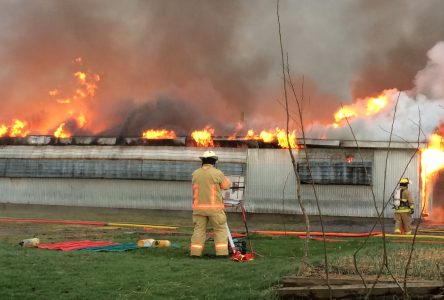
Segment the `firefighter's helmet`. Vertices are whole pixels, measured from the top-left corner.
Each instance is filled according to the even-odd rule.
[[[209,151],[205,151],[202,155],[202,156],[198,157],[201,159],[208,158],[215,158],[213,159],[218,160],[218,157],[214,151],[208,150]]]
[[[402,185],[407,185],[411,183],[411,181],[407,178],[401,178],[399,183]]]

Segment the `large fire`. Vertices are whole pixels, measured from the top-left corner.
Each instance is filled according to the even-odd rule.
[[[12,121],[12,122],[9,126],[6,124],[0,124],[0,137],[6,136],[6,135],[10,137],[26,137],[29,133],[30,132],[29,127],[27,122],[23,120],[16,119]]]
[[[340,123],[340,122],[346,118],[351,118],[365,116],[369,116],[373,115],[383,109],[387,105],[389,94],[394,90],[386,90],[376,97],[368,97],[356,102],[351,105],[343,106],[340,110],[336,112],[334,116],[336,124]]]
[[[277,143],[282,148],[289,148],[287,140],[287,136],[284,130],[278,127],[272,130],[262,130],[259,134],[255,134],[254,130],[250,129],[244,137],[239,137],[234,134],[228,137],[229,140],[255,140],[262,141],[266,143]],[[201,130],[196,130],[191,133],[191,136],[198,147],[214,147],[215,145],[213,138],[215,132],[214,128],[208,126]],[[172,139],[176,138],[176,133],[173,131],[165,129],[150,129],[143,132],[142,138],[147,139]],[[296,133],[297,132],[293,131],[288,133],[288,140],[292,149],[298,149]]]
[[[151,129],[144,132],[143,131],[142,137],[146,139],[172,139],[176,138],[176,132],[164,129],[155,130]]]
[[[74,61],[77,70],[72,73],[72,83],[66,83],[65,88],[59,87],[48,90],[47,94],[48,98],[53,100],[54,105],[51,109],[51,116],[37,124],[33,121],[32,126],[26,120],[18,119],[14,119],[9,123],[0,123],[0,137],[6,136],[13,137],[25,137],[30,134],[48,134],[48,132],[57,138],[71,138],[76,132],[75,130],[84,128],[88,124],[88,120],[92,118],[88,101],[95,97],[101,77],[97,74],[89,71],[85,66],[82,58],[78,57]],[[268,143],[278,143],[280,147],[285,148],[291,147],[297,149],[297,140],[295,131],[288,132],[288,142],[286,131],[279,128],[257,131],[260,133],[255,133],[253,129],[248,130],[246,134],[242,134],[243,126],[243,122],[238,122],[236,126],[235,131],[228,139],[247,140],[258,140]],[[215,147],[213,139],[215,131],[210,125],[201,130],[194,130],[190,134],[198,147]],[[145,130],[142,134],[142,138],[147,139],[172,139],[176,138],[176,133],[171,130],[158,128]],[[87,131],[91,131],[90,127]]]
[[[0,123],[0,137],[6,136],[13,137],[25,137],[30,134],[48,134],[50,131],[55,137],[62,138],[70,137],[73,134],[67,131],[67,127],[72,130],[75,123],[75,128],[82,128],[86,125],[88,112],[89,108],[86,101],[94,98],[100,80],[100,76],[94,73],[82,70],[78,70],[72,74],[74,83],[66,83],[66,86],[72,86],[68,89],[55,88],[48,91],[48,100],[54,99],[54,104],[47,108],[51,113],[43,120],[36,123],[35,121],[31,124],[26,119],[20,118],[16,118],[9,122]],[[84,70],[82,58],[75,58],[76,67]],[[70,126],[66,124],[71,119]]]
[[[62,123],[57,129],[54,133],[54,136],[58,138],[68,138],[72,135],[68,134],[70,133],[64,132],[65,123]]]
[[[212,147],[214,146],[213,137],[214,133],[214,129],[208,126],[205,129],[201,130],[197,130],[192,132],[191,136],[198,146],[205,147]]]
[[[423,207],[427,207],[427,200],[430,195],[430,186],[435,182],[437,173],[444,168],[444,155],[443,138],[437,134],[433,134],[429,140],[428,147],[424,149],[421,149],[421,200]],[[424,212],[427,214],[427,211]]]
[[[287,135],[285,130],[276,127],[275,129],[269,130],[262,130],[259,134],[255,134],[253,129],[248,130],[246,136],[242,139],[247,140],[258,140],[262,141],[266,143],[270,143],[277,142],[281,148],[289,148],[289,145],[287,141]],[[288,133],[288,140],[290,144],[291,148],[296,149],[298,148],[297,141],[296,133],[294,130]]]

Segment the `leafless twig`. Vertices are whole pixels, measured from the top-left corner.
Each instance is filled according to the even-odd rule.
[[[279,0],[277,2],[277,14],[279,29],[279,33],[282,63],[283,83],[286,113],[287,117],[286,119],[287,143],[295,175],[297,180],[296,184],[297,188],[297,195],[300,207],[305,219],[306,228],[305,253],[308,257],[308,239],[310,235],[309,219],[304,207],[301,195],[301,182],[295,159],[293,153],[291,144],[289,140],[289,121],[290,117],[288,99],[286,74],[288,77],[288,82],[290,86],[297,105],[298,110],[299,122],[298,122],[302,132],[304,146],[303,150],[305,155],[305,159],[307,163],[310,176],[312,178],[312,174],[308,156],[304,126],[303,117],[302,103],[304,95],[304,81],[302,81],[302,98],[300,102],[291,79],[290,70],[287,54],[286,65],[284,61],[284,53],[283,49],[280,19],[279,14]],[[331,287],[329,283],[329,272],[327,250],[325,238],[325,231],[321,211],[315,186],[313,180],[312,180],[312,186],[315,197],[316,203],[323,235],[324,255],[324,259],[326,279],[329,292],[330,300],[332,297]],[[285,65],[288,66],[285,73]]]
[[[380,269],[378,273],[377,277],[374,283],[370,289],[368,289],[365,298],[368,299],[372,292],[374,287],[377,283],[382,273],[383,268],[385,267],[391,276],[403,292],[404,294],[404,291],[402,287],[394,276],[389,268],[388,264],[385,234],[385,228],[383,216],[386,205],[385,204],[385,187],[387,167],[388,156],[392,139],[392,135],[390,135],[388,150],[386,158],[384,176],[383,203],[381,212],[379,212],[378,206],[376,201],[376,197],[374,193],[373,187],[369,186],[372,194],[373,201],[377,215],[377,221],[381,226],[383,238],[383,256]],[[354,263],[355,269],[361,278],[367,290],[367,285],[364,278],[358,267],[357,259],[357,255],[367,241],[368,241],[369,236],[364,243],[353,255],[354,259]],[[346,121],[348,125],[353,136],[355,142],[362,162],[364,161],[356,136],[350,123],[348,117],[345,117]],[[399,97],[398,93],[391,129],[391,133],[393,132],[393,128],[394,124]],[[367,177],[369,177],[368,173],[367,168],[364,167],[365,172]],[[372,229],[372,232],[375,227],[376,222]]]
[[[320,221],[321,229],[323,237],[324,256],[324,260],[326,276],[327,284],[330,289],[329,279],[328,266],[328,262],[327,249],[325,237],[325,229],[322,214],[319,203],[319,200],[314,182],[312,174],[311,165],[309,160],[307,144],[306,143],[306,139],[304,127],[303,112],[302,105],[303,101],[299,101],[296,92],[293,82],[291,79],[290,68],[289,70],[288,56],[287,58],[287,69],[288,81],[289,83],[298,108],[299,114],[299,120],[302,131],[302,138],[304,146],[303,150],[305,162],[306,162],[308,167],[309,175],[311,179],[311,184],[313,191],[316,205]],[[304,86],[302,83],[302,92]],[[303,91],[301,100],[303,100]],[[300,179],[299,182],[300,185]]]
[[[395,105],[391,126],[390,132],[389,143],[387,148],[387,152],[385,162],[384,174],[383,187],[383,197],[382,206],[383,208],[378,218],[381,224],[383,237],[383,251],[384,249],[383,260],[381,266],[376,279],[374,283],[368,292],[365,298],[368,298],[378,281],[382,273],[383,267],[385,267],[402,291],[405,296],[408,296],[406,289],[401,287],[398,281],[394,276],[391,271],[388,264],[388,257],[387,252],[385,231],[384,216],[384,207],[386,191],[387,169],[388,162],[393,134],[395,119],[396,121],[396,114],[400,96],[401,92],[399,92]]]
[[[310,233],[309,226],[309,220],[304,207],[300,194],[300,179],[291,145],[289,142],[289,118],[290,120],[287,89],[287,85],[285,69],[284,54],[282,39],[280,18],[279,11],[279,0],[277,2],[277,10],[276,8],[279,33],[280,48],[281,54],[282,69],[283,79],[283,87],[285,99],[286,122],[287,138],[288,147],[289,153],[293,167],[293,170],[296,178],[297,196],[302,213],[304,215],[306,227],[306,238],[304,241],[304,254],[301,260],[301,268],[299,268],[299,272],[306,263],[308,259],[308,245]]]
[[[408,269],[410,265],[413,253],[415,246],[416,238],[419,226],[422,220],[422,213],[423,215],[425,209],[425,205],[423,205],[421,212],[419,216],[419,219],[416,225],[414,234],[408,259],[405,269],[404,280],[404,289],[406,290],[407,279]],[[419,124],[419,128],[421,128],[421,113],[419,108],[418,106]],[[418,135],[418,146],[420,142],[420,140],[419,142],[420,136],[420,132]]]

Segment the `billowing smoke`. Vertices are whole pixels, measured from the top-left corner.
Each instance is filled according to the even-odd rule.
[[[444,2],[439,0],[421,1],[413,1],[395,0],[391,1],[378,0],[374,1],[359,1],[354,12],[360,14],[365,12],[368,17],[364,18],[364,22],[373,24],[364,33],[363,37],[368,43],[368,47],[358,49],[363,53],[362,65],[351,81],[353,98],[359,98],[376,95],[385,89],[397,88],[399,90],[410,90],[416,73],[426,64],[426,58],[425,53],[439,41],[443,39],[444,33],[444,19],[439,17],[444,6]]]
[[[275,1],[153,0],[87,0],[67,1],[45,0],[2,0],[0,4],[0,95],[2,106],[0,124],[9,124],[16,118],[27,120],[32,134],[52,134],[62,122],[72,134],[117,135],[138,136],[144,130],[159,126],[184,134],[211,124],[219,135],[231,134],[238,121],[243,121],[246,128],[265,129],[285,125],[280,54]],[[380,93],[383,89],[411,90],[415,74],[426,64],[426,52],[444,35],[444,20],[439,13],[444,10],[444,2],[438,0],[422,1],[411,0],[371,1],[364,0],[320,3],[309,0],[281,0],[281,15],[283,42],[298,93],[302,92],[301,79],[304,75],[304,113],[308,127],[319,121],[324,124],[333,122],[333,113],[340,108],[340,104]],[[414,128],[419,104],[438,92],[419,73],[416,79],[418,97],[409,98],[404,92],[400,97],[400,117]],[[82,97],[73,81],[73,74],[78,71],[99,76],[95,93]],[[365,133],[376,126],[355,123],[363,138],[380,139],[379,135]],[[69,103],[47,93],[55,90],[72,97]],[[343,136],[332,130],[322,137]],[[84,125],[78,121],[83,115],[85,119]],[[424,116],[428,108],[421,108]]]
[[[66,2],[38,0],[31,2],[20,1],[3,1],[0,5],[0,43],[5,46],[0,51],[1,70],[0,75],[1,93],[3,108],[0,117],[0,123],[16,118],[26,119],[35,128],[34,133],[45,133],[71,117],[68,112],[74,109],[87,111],[88,126],[92,134],[115,132],[115,128],[123,128],[125,134],[136,135],[146,126],[166,124],[183,132],[207,122],[217,124],[238,121],[242,112],[253,112],[257,106],[258,88],[270,72],[270,55],[262,53],[240,54],[237,33],[242,17],[248,15],[247,5],[232,1],[130,1],[124,3],[120,1],[83,0]],[[97,73],[101,79],[94,97],[90,97],[81,105],[73,101],[69,104],[56,103],[54,97],[48,97],[48,91],[55,89],[66,90],[78,65],[72,62],[78,58],[82,58],[82,70]],[[42,126],[46,119],[55,119],[52,126]],[[136,114],[138,120],[132,120]]]
[[[106,131],[101,135],[112,136],[121,136],[125,137],[133,136],[137,137],[141,136],[144,129],[151,128],[167,128],[174,131],[180,136],[185,136],[194,130],[204,128],[210,124],[218,128],[224,128],[223,124],[209,116],[202,116],[196,119],[192,116],[200,116],[201,110],[195,106],[192,102],[179,101],[175,99],[170,99],[166,96],[160,95],[156,100],[148,102],[131,109],[126,115],[128,116],[125,121],[117,126]],[[157,112],[165,112],[160,114]]]
[[[428,51],[429,60],[425,68],[417,73],[415,80],[416,87],[415,91],[416,93],[424,95],[430,99],[444,99],[444,42],[442,41],[435,45],[432,49]]]
[[[342,126],[337,128],[333,127],[327,127],[320,125],[315,125],[310,129],[310,133],[314,136],[326,138],[353,140],[355,138],[359,140],[367,140],[386,141],[390,139],[397,141],[424,141],[435,131],[439,128],[440,124],[444,121],[443,115],[444,111],[444,42],[440,42],[427,52],[428,61],[425,67],[417,73],[414,81],[416,86],[408,91],[399,91],[395,89],[383,91],[388,100],[387,106],[371,116],[365,116],[349,117],[349,124],[342,122]],[[366,99],[357,99],[355,106],[360,104],[365,105]]]

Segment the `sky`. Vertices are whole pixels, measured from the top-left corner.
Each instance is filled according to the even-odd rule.
[[[26,120],[33,134],[48,134],[64,122],[74,134],[139,136],[143,130],[151,128],[167,128],[182,134],[210,125],[221,135],[231,134],[240,120],[245,128],[261,129],[285,125],[285,117],[281,53],[276,1],[264,0],[167,0],[0,0],[0,97],[3,108],[0,112],[0,124],[9,124],[16,118]],[[334,120],[334,113],[342,107],[391,89],[402,92],[400,111],[400,124],[414,124],[411,117],[421,110],[422,120],[431,120],[424,126],[428,134],[440,126],[440,100],[444,98],[442,74],[439,67],[443,56],[439,42],[444,39],[444,0],[323,0],[282,0],[278,3],[284,53],[298,96],[303,99],[304,120],[314,137],[350,138],[345,132],[328,127]],[[95,86],[93,92],[79,97],[79,83],[73,73],[83,71]],[[380,134],[368,129],[368,120],[355,120],[363,139],[385,139]],[[392,118],[386,111],[384,116],[374,117],[381,123]],[[71,99],[70,103],[64,103],[50,92]],[[86,121],[81,126],[78,120],[81,115]]]

